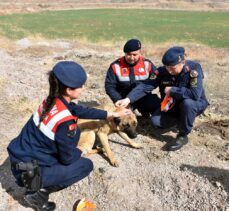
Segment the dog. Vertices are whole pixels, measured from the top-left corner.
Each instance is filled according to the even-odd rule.
[[[77,146],[85,155],[92,154],[102,152],[106,152],[108,158],[112,166],[118,167],[118,163],[114,156],[112,152],[109,144],[108,137],[111,134],[116,133],[126,141],[134,148],[142,148],[142,146],[131,139],[138,137],[136,133],[137,122],[137,118],[133,112],[126,116],[119,118],[114,118],[110,121],[106,120],[84,120],[82,119],[78,121],[78,125],[81,131],[81,135]],[[123,109],[121,108],[117,108],[113,105],[109,105],[102,107],[98,107],[98,108],[109,111],[119,111],[116,109]],[[101,143],[103,148],[96,147],[98,148],[93,149],[95,142],[97,136]]]

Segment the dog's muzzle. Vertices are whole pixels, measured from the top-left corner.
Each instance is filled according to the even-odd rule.
[[[137,137],[137,133],[134,131],[130,129],[125,129],[125,131],[124,131],[128,136],[129,138],[133,139]]]

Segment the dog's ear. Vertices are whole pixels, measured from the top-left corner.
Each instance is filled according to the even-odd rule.
[[[119,124],[121,120],[119,117],[115,117],[114,119],[114,123],[117,125],[119,125]]]

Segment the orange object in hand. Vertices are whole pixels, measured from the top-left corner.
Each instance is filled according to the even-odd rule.
[[[76,211],[90,211],[96,209],[96,205],[91,202],[90,201],[85,199],[84,197],[83,199],[81,199],[76,208]]]
[[[173,98],[167,95],[166,95],[161,103],[161,111],[166,112],[172,108],[174,106],[175,102]]]

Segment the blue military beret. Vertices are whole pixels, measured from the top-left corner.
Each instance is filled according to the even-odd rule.
[[[127,53],[141,49],[141,42],[139,40],[135,39],[132,39],[128,40],[124,46],[123,50],[126,54]]]
[[[86,81],[87,79],[87,75],[84,69],[78,64],[72,61],[61,61],[54,66],[53,69],[54,74],[61,83],[70,88],[78,88],[82,86]]]
[[[179,63],[183,60],[184,60],[184,56],[185,50],[183,47],[180,47],[176,46],[171,48],[166,51],[162,58],[162,63],[167,66],[173,66]]]

